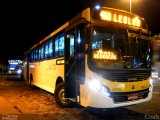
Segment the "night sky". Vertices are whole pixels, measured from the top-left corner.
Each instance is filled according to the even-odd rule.
[[[85,8],[89,6],[92,6],[96,4],[105,5],[103,6],[117,8],[129,11],[129,0],[61,0],[55,1],[57,0],[34,1],[24,0],[18,1],[14,1],[4,1],[0,5],[0,36],[0,63],[5,62],[9,59],[23,59],[24,52],[38,42],[57,28],[66,22],[80,12]],[[139,15],[145,19],[152,34],[152,35],[160,33],[160,0],[132,0],[132,12]]]

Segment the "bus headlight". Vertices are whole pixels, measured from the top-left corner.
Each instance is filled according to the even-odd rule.
[[[150,85],[153,85],[153,80],[154,79],[150,78]]]
[[[16,73],[21,74],[22,72],[22,70],[20,69],[16,71],[18,72]]]
[[[101,89],[101,85],[99,81],[97,80],[91,80],[89,86],[92,90],[100,90]]]
[[[100,81],[96,80],[90,80],[89,86],[91,90],[97,91],[105,95],[110,96],[110,91],[108,87],[101,84]]]
[[[153,87],[153,80],[154,79],[150,78],[150,86],[149,91],[152,91]]]
[[[101,92],[106,95],[109,96],[110,96],[110,91],[108,87],[106,86],[102,86],[102,88]]]

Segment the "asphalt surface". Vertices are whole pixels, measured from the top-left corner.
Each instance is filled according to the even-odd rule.
[[[3,76],[1,76],[0,79],[0,120],[54,120],[106,120],[150,120],[154,119],[155,120],[160,119],[160,81],[158,80],[154,80],[153,83],[154,84],[153,95],[152,100],[148,102],[136,105],[126,107],[110,109],[105,109],[85,108],[83,107],[78,105],[73,108],[62,108],[57,105],[54,98],[54,95],[47,92],[36,87],[32,87],[28,86],[24,80],[16,79],[7,79]]]

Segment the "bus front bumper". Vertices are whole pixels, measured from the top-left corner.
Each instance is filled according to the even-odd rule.
[[[139,92],[139,91],[135,93],[127,94],[118,94],[114,95],[110,94],[110,96],[105,95],[102,93],[90,91],[90,94],[88,96],[88,103],[87,101],[88,105],[86,106],[90,107],[99,108],[110,108],[121,107],[133,105],[138,104],[145,102],[150,101],[152,97],[152,85],[151,87],[148,91],[148,93],[145,93],[145,91]],[[134,95],[137,94],[138,94],[138,97]]]

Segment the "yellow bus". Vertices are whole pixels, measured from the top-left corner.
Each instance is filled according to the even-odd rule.
[[[53,94],[58,105],[62,107],[71,107],[75,102],[85,107],[108,108],[119,107],[142,103],[149,101],[152,97],[151,64],[151,48],[147,25],[144,19],[137,15],[129,12],[117,9],[105,7],[96,7],[92,8],[87,8],[65,23],[36,44],[27,51],[25,52],[24,79],[29,83]]]

